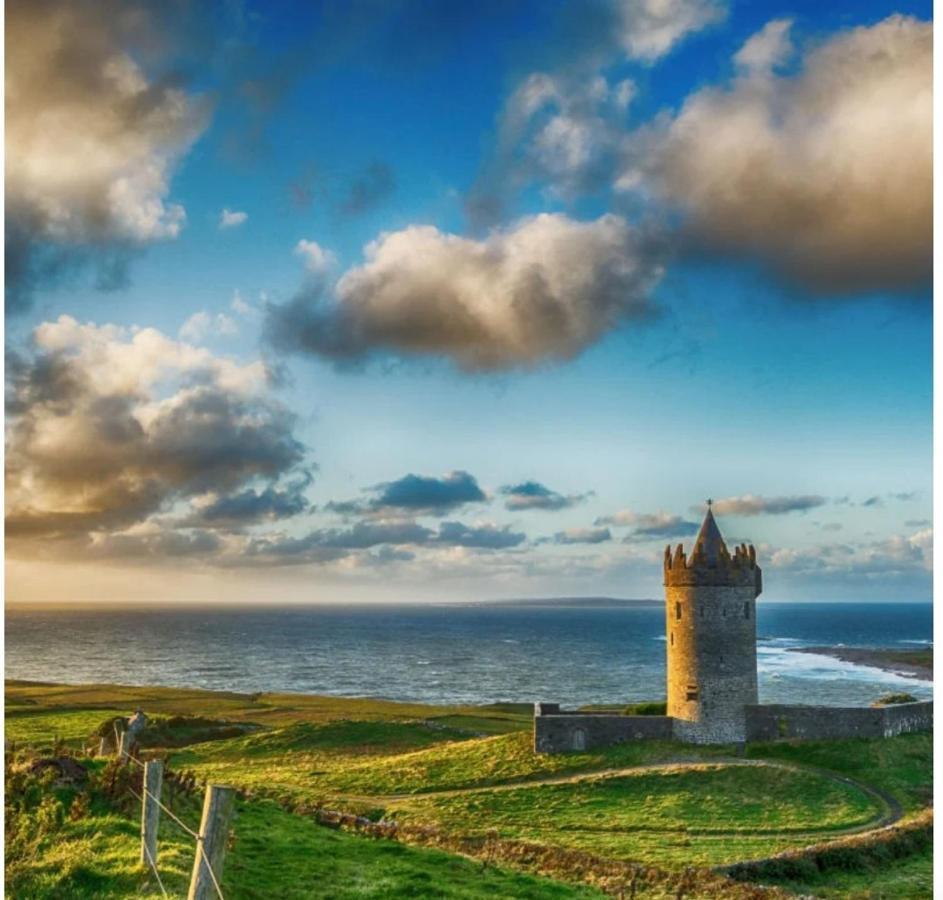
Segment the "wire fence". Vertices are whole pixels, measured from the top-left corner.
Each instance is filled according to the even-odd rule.
[[[147,788],[146,782],[142,780],[141,794],[137,792],[132,786],[128,785],[128,790],[142,805],[142,811],[148,799],[152,802],[182,831],[195,842],[197,857],[201,862],[211,882],[219,900],[225,900],[219,880],[209,860],[206,850],[205,836],[185,823],[176,813],[157,796]],[[164,897],[169,896],[161,878],[157,864],[142,836],[142,849],[150,867],[153,871],[159,887]],[[133,763],[146,772],[146,764],[129,753],[120,761]],[[117,745],[120,755],[121,745],[120,738]]]

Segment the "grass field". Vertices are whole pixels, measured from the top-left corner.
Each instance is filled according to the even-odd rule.
[[[881,812],[871,797],[854,788],[808,773],[771,768],[734,766],[660,772],[642,772],[627,776],[417,799],[394,804],[392,808],[402,818],[430,822],[471,834],[492,827],[503,837],[540,841],[601,853],[614,858],[637,859],[671,868],[688,865],[716,865],[777,852],[798,843],[789,833],[823,832],[866,824]]]
[[[255,728],[250,733],[183,746],[167,740],[171,768],[247,790],[226,869],[227,897],[264,897],[273,878],[285,897],[397,897],[401,896],[510,897],[601,896],[587,888],[539,879],[443,853],[326,829],[285,810],[299,804],[345,810],[412,825],[432,825],[445,834],[521,840],[674,870],[758,858],[865,827],[889,812],[889,802],[853,782],[876,786],[907,811],[927,806],[932,795],[932,735],[906,735],[894,739],[751,745],[746,759],[736,760],[731,747],[695,747],[667,742],[629,744],[593,752],[550,755],[532,753],[529,707],[433,707],[373,700],[264,694],[251,696],[176,689],[48,686],[8,683],[7,741],[49,747],[56,736],[80,747],[102,721],[140,706],[152,717],[199,716]],[[30,885],[24,896],[59,897],[65,884],[79,886],[77,897],[124,896],[141,888],[135,822],[103,811],[93,828],[86,820],[65,822],[62,838],[13,866],[14,884]],[[917,857],[894,863],[875,880],[872,872],[829,872],[815,884],[783,886],[827,897],[850,896],[874,882],[890,897],[927,897],[928,865]],[[184,887],[191,857],[184,847],[176,867],[176,837],[167,834],[168,878]]]

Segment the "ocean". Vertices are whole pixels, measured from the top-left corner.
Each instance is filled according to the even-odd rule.
[[[665,688],[664,612],[659,606],[575,608],[445,604],[418,605],[207,608],[78,609],[7,608],[5,677],[68,683],[101,682],[203,688],[243,692],[276,691],[374,697],[434,703],[479,703],[539,700],[566,704],[615,703],[664,698]],[[932,604],[759,603],[757,617],[760,702],[866,704],[884,692],[906,690],[923,699],[932,695],[931,683],[822,656],[790,652],[801,646],[919,647],[932,645]]]

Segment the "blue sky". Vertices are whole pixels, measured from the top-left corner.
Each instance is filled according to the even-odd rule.
[[[13,4],[7,36],[45,35],[35,56],[8,62],[8,307],[8,584],[11,601],[100,599],[387,600],[590,594],[658,596],[663,544],[689,539],[706,496],[715,497],[726,537],[757,544],[768,599],[928,600],[930,594],[932,349],[929,277],[929,4],[599,0],[576,17],[554,4],[470,4],[458,12],[407,1],[391,5],[232,4],[193,8],[171,21],[147,6],[127,22],[101,4]],[[423,507],[424,490],[452,491],[458,471],[474,480],[481,498]],[[384,506],[384,489],[411,474],[417,500]],[[70,50],[83,51],[84,78],[66,67]],[[510,502],[530,482],[537,502]],[[133,341],[147,329],[154,360]]]

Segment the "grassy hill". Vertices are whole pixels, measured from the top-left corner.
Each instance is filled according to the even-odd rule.
[[[730,747],[695,747],[667,742],[630,744],[586,753],[540,755],[532,753],[529,706],[449,707],[286,694],[242,695],[191,690],[97,686],[56,686],[11,682],[7,684],[6,739],[15,742],[7,767],[58,742],[81,754],[102,722],[142,706],[154,722],[142,753],[165,757],[171,769],[243,790],[225,873],[226,898],[271,896],[298,897],[590,897],[624,890],[638,870],[647,872],[638,897],[780,897],[780,893],[728,882],[704,868],[764,857],[862,831],[929,805],[932,791],[932,737],[919,734],[883,740],[751,745],[746,758],[736,759]],[[158,888],[138,866],[135,812],[96,796],[86,814],[73,818],[64,796],[58,825],[36,839],[31,853],[8,854],[8,881],[31,897],[115,897]],[[851,897],[877,883],[892,897],[898,884],[908,884],[908,898],[931,897],[929,854],[917,852],[874,869],[873,860],[838,871],[764,877],[792,890]],[[193,852],[169,822],[163,823],[160,865],[169,891],[185,892]],[[325,809],[355,813],[394,829],[398,842],[316,825]],[[478,859],[413,845],[434,844]],[[192,799],[188,822],[198,822],[197,798]]]

